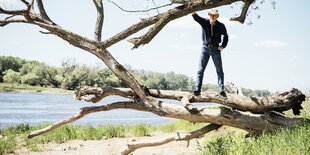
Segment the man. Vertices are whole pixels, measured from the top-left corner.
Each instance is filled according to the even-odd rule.
[[[226,97],[226,94],[224,90],[224,75],[222,65],[221,55],[221,51],[227,46],[228,40],[228,35],[224,24],[216,20],[219,17],[218,10],[214,10],[212,9],[208,14],[210,18],[210,19],[203,18],[199,16],[194,12],[192,14],[194,20],[198,22],[202,27],[202,37],[203,45],[201,53],[200,61],[197,75],[196,86],[194,93],[196,96],[200,95],[204,71],[211,55],[212,58],[215,66],[218,78],[218,87],[220,95]],[[223,43],[222,40],[222,35],[223,37]]]

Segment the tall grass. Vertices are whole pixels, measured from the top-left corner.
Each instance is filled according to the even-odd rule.
[[[31,127],[27,124],[21,124],[14,127],[4,128],[6,129],[0,129],[0,154],[12,153],[16,148],[17,140],[16,141],[16,136],[25,132],[29,130],[30,128]]]
[[[204,144],[198,144],[198,149],[199,154],[203,154],[204,155],[208,154],[241,155],[254,155],[261,154],[259,155],[268,154],[300,154],[305,155],[310,153],[310,124],[305,124],[307,125],[299,126],[293,129],[281,129],[274,134],[267,133],[263,133],[262,135],[258,137],[244,138],[244,135],[238,134],[240,135],[227,135],[219,137],[215,139],[209,139],[204,142]]]
[[[47,122],[40,125],[31,127],[27,124],[22,124],[12,127],[0,129],[0,154],[13,153],[16,148],[17,150],[17,141],[20,140],[25,143],[25,145],[29,150],[34,151],[42,151],[38,144],[44,144],[50,142],[62,143],[71,140],[75,139],[88,140],[99,140],[103,138],[123,137],[130,136],[150,136],[151,132],[155,130],[155,127],[148,125],[141,124],[137,125],[107,125],[95,127],[89,126],[66,125],[52,131],[42,135],[29,139],[28,140],[27,135],[32,131],[38,130],[47,127],[53,123]]]
[[[47,133],[31,139],[27,139],[25,136],[25,141],[30,144],[35,143],[47,143],[53,141],[57,143],[62,143],[66,141],[74,139],[89,140],[99,140],[103,138],[123,137],[128,136],[148,136],[153,129],[151,126],[142,124],[140,125],[108,125],[95,127],[89,126],[81,126],[73,125],[69,124],[71,125],[66,125]],[[32,128],[35,130],[41,129],[47,126],[51,125],[51,123],[47,123],[40,125]]]

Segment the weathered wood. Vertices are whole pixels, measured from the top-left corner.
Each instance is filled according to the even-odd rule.
[[[209,102],[218,103],[224,105],[243,111],[249,111],[253,113],[258,113],[262,114],[268,111],[275,111],[282,112],[287,110],[292,109],[295,115],[299,115],[301,108],[302,110],[301,103],[305,100],[305,96],[300,90],[293,88],[292,90],[279,94],[268,97],[264,97],[260,98],[252,97],[240,96],[235,94],[231,94],[227,93],[227,98],[223,97],[217,93],[209,92],[202,92],[200,96],[196,96],[189,92],[176,91],[158,90],[150,89],[149,91],[151,96],[156,97],[154,98],[172,99],[181,101],[182,99],[185,104],[187,99],[183,97],[186,96],[188,99],[188,103],[199,102]],[[98,89],[89,87],[84,87],[86,88],[81,89],[76,92],[76,99],[84,99],[83,96],[92,94],[93,93],[97,94],[97,96],[88,98],[86,101],[99,102],[103,98],[110,95],[116,95],[128,98],[134,98],[134,92],[127,88],[106,88],[108,87]],[[93,91],[96,90],[96,92]]]
[[[102,0],[93,0],[93,4],[94,3],[97,10],[97,19],[95,29],[94,37],[96,41],[100,42],[101,40],[102,34],[102,30],[104,18],[103,5]]]
[[[168,137],[166,137],[162,139],[150,141],[142,142],[129,143],[125,149],[120,153],[123,155],[127,155],[135,150],[139,148],[146,147],[158,146],[161,145],[166,144],[173,141],[188,141],[188,146],[191,139],[198,138],[203,135],[211,131],[219,129],[222,126],[220,125],[214,124],[210,124],[208,125],[195,131],[194,131],[184,134],[177,133]]]
[[[188,110],[193,112],[197,112],[199,110],[197,108],[193,106],[190,102],[189,96],[183,96],[183,98],[181,100],[183,106]]]

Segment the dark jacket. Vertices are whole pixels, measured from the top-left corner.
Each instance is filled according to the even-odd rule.
[[[219,46],[222,40],[221,38],[222,34],[224,36],[223,41],[221,45],[224,49],[227,45],[228,41],[228,35],[224,24],[218,21],[216,21],[216,23],[213,27],[213,36],[211,36],[211,24],[209,19],[200,17],[196,13],[192,15],[195,21],[197,21],[202,27],[202,40],[205,45],[210,44],[214,45]]]

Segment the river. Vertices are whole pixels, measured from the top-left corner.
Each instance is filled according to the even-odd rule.
[[[37,125],[46,122],[56,122],[70,117],[74,115],[79,112],[81,107],[89,106],[93,106],[94,104],[82,101],[74,100],[72,95],[62,94],[53,94],[31,93],[11,93],[0,92],[0,128],[17,125],[22,123],[32,125]],[[105,111],[89,114],[78,120],[72,124],[79,125],[88,125],[92,126],[105,125],[128,124],[149,124],[155,126],[167,124],[176,120],[176,119],[161,117],[151,113],[125,109],[116,109],[118,110]],[[117,96],[110,96],[105,98],[101,101],[94,105],[99,105],[106,104],[118,101],[124,101],[129,99]],[[180,104],[179,102],[175,101],[169,101],[175,104]]]

